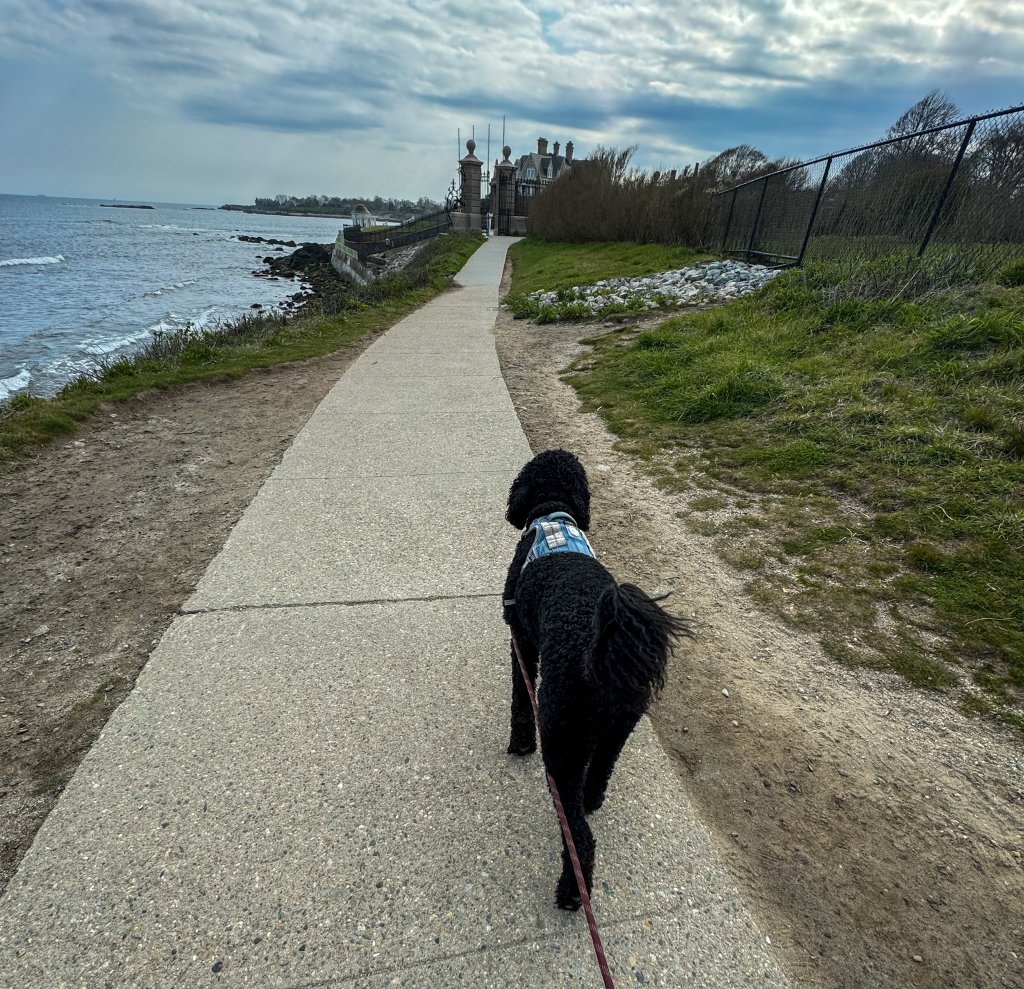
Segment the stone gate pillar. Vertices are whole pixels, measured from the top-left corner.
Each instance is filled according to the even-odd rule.
[[[492,208],[495,218],[495,232],[500,235],[511,235],[513,231],[513,224],[512,220],[515,208],[515,166],[510,160],[511,150],[509,146],[505,146],[502,151],[504,159],[495,165],[495,180],[496,194],[492,200]]]
[[[471,139],[466,141],[467,155],[460,160],[462,213],[468,217],[468,229],[482,229],[481,212],[481,185],[482,163],[475,155],[475,142]]]

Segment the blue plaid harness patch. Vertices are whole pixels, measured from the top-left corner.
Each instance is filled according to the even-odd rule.
[[[580,553],[596,559],[596,556],[585,535],[577,526],[574,519],[567,513],[557,512],[539,518],[533,522],[526,532],[534,532],[534,540],[520,572],[531,562],[542,557],[562,552]],[[515,607],[515,599],[502,599],[503,608]]]
[[[556,512],[536,519],[528,531],[534,531],[534,540],[523,566],[524,570],[532,561],[555,553],[566,552],[580,553],[595,558],[594,552],[583,532],[578,528],[574,520],[568,513]]]

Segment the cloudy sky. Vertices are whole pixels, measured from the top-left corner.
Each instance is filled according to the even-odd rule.
[[[675,168],[739,143],[755,144],[771,156],[805,157],[872,140],[930,88],[943,88],[966,115],[1024,102],[1024,4],[995,0],[666,0],[447,0],[0,0],[0,192],[219,204],[284,193],[441,198],[454,172],[459,128],[464,140],[475,125],[480,158],[491,126],[491,158],[499,152],[503,114],[514,155],[534,148],[538,136],[575,144],[578,157],[594,146],[639,144],[637,164]]]

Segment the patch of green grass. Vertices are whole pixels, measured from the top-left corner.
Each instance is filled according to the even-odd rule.
[[[1010,287],[1015,287],[1024,286],[1024,260],[1019,260],[1008,264],[1001,269],[996,278],[997,283],[1003,286]]]
[[[689,503],[689,507],[694,511],[703,512],[718,510],[725,507],[729,504],[728,500],[718,495],[707,495],[693,500]]]
[[[1007,428],[1003,440],[1003,452],[1008,459],[1019,460],[1024,460],[1024,426],[1018,423],[1015,423]]]
[[[623,302],[608,302],[594,312],[574,293],[576,288],[610,278],[640,276],[687,266],[711,256],[690,248],[657,244],[621,243],[551,243],[527,237],[510,250],[513,272],[511,288],[504,302],[516,318],[530,318],[541,324],[608,317],[627,313],[651,311],[640,298],[631,298]],[[551,304],[543,304],[527,296],[540,290],[557,293],[557,300]],[[668,296],[651,296],[653,302],[667,308],[678,308],[678,301]]]
[[[527,295],[536,291],[558,291],[615,277],[633,277],[684,267],[710,255],[687,247],[654,244],[622,243],[550,243],[529,237],[512,246],[509,253],[512,265],[512,281],[509,295]]]
[[[50,400],[19,395],[0,407],[0,464],[16,462],[38,446],[70,434],[102,404],[129,400],[147,389],[169,389],[211,379],[236,378],[253,369],[308,359],[330,353],[387,327],[440,292],[483,241],[477,234],[449,234],[428,243],[403,275],[370,286],[365,294],[348,298],[342,311],[327,314],[314,308],[292,319],[278,315],[250,316],[218,328],[200,331],[188,328],[176,333],[158,335],[134,354],[97,369],[96,374],[72,381]]]
[[[615,335],[601,337],[570,379],[589,410],[598,410],[621,439],[661,449],[700,449],[700,470],[708,477],[761,500],[766,528],[724,531],[720,526],[689,522],[719,540],[724,552],[750,571],[769,559],[776,562],[755,579],[765,599],[795,623],[815,622],[839,643],[858,633],[860,647],[835,649],[855,661],[881,664],[930,689],[949,689],[959,680],[951,657],[968,669],[987,669],[992,702],[1009,722],[1024,709],[1024,447],[1024,285],[976,286],[943,278],[935,260],[916,265],[902,254],[894,260],[875,258],[860,269],[823,264],[785,273],[756,294],[705,312],[676,316],[625,344]],[[878,623],[877,609],[892,606],[900,617]]]
[[[829,455],[827,450],[812,440],[803,438],[769,448],[748,450],[742,457],[758,475],[769,480],[778,477],[802,480],[814,477],[829,464]]]
[[[999,418],[993,410],[983,406],[970,406],[964,409],[963,418],[969,428],[983,432],[990,432],[996,430],[999,425]]]

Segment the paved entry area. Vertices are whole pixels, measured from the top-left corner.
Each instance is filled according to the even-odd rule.
[[[400,323],[362,354],[320,406],[244,515],[46,821],[0,904],[0,987],[150,987],[557,987],[601,985],[583,917],[554,908],[561,844],[538,759],[506,756],[510,667],[506,632],[499,616],[500,590],[516,537],[503,518],[508,483],[531,454],[502,380],[491,333],[508,239],[494,239],[475,254],[452,289]],[[591,819],[599,846],[594,906],[618,986],[786,986],[761,932],[752,922],[645,720],[627,746],[604,808]]]

